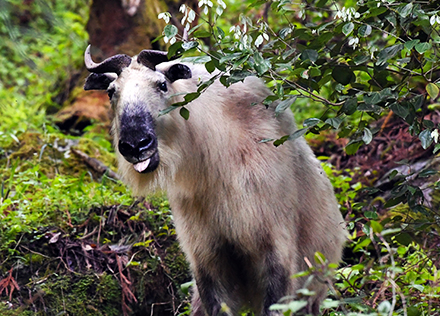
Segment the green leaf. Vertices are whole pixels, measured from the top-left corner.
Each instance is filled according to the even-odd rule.
[[[371,92],[373,93],[365,94],[364,96],[364,100],[366,105],[374,105],[380,103],[382,100],[380,93],[376,92]]]
[[[231,61],[242,57],[243,55],[243,53],[239,52],[235,52],[237,53],[227,54],[224,56],[220,57],[219,63],[222,64],[228,61]]]
[[[424,53],[431,48],[431,44],[427,42],[421,42],[423,43],[419,43],[415,45],[415,49],[418,53],[422,54]]]
[[[413,240],[411,236],[407,233],[402,233],[395,236],[396,241],[405,246],[408,246]]]
[[[412,108],[416,111],[418,110],[422,107],[424,100],[424,96],[422,95],[418,95],[409,100],[409,103],[414,107]]]
[[[289,134],[288,140],[294,140],[303,136],[308,130],[308,128],[304,128],[297,130],[293,133],[290,136]]]
[[[425,129],[419,134],[419,138],[421,142],[423,149],[427,149],[432,143],[433,141],[431,134],[431,130],[427,129]]]
[[[318,38],[318,42],[322,45],[326,45],[332,38],[333,40],[333,33],[331,32],[323,32],[325,33],[321,33]]]
[[[205,67],[208,72],[211,73],[217,68],[215,68],[215,64],[212,60],[210,61],[206,63],[205,62]]]
[[[394,187],[391,191],[391,196],[394,197],[400,197],[405,195],[405,194],[408,190],[408,185],[404,184]]]
[[[288,27],[281,29],[279,33],[279,35],[281,39],[285,39],[288,35],[292,33],[292,29],[291,27]]]
[[[370,226],[373,230],[374,233],[378,233],[382,232],[383,228],[383,227],[379,222],[372,220],[370,222]]]
[[[333,79],[342,84],[342,85],[346,85],[350,83],[353,79],[354,81],[355,76],[353,72],[350,68],[338,66],[333,69],[332,74]]]
[[[398,95],[389,88],[386,88],[379,92],[382,101],[387,100],[391,100],[389,99],[396,100]]]
[[[393,234],[393,235],[402,230],[401,228],[388,228],[390,229],[386,229],[381,232],[382,237],[383,236],[391,234]],[[393,220],[397,219],[397,217],[394,217]]]
[[[388,60],[394,57],[402,50],[403,46],[402,44],[398,44],[382,49],[377,56],[376,66],[380,66],[386,63],[387,61]]]
[[[433,83],[428,83],[426,87],[426,90],[429,95],[430,96],[432,100],[434,100],[438,97],[439,93],[439,89],[437,85]]]
[[[415,45],[419,43],[421,41],[418,39],[414,39],[416,40],[413,40],[405,42],[404,47],[409,50],[412,50],[415,46]]]
[[[368,128],[364,128],[363,132],[363,136],[362,139],[367,146],[372,140],[373,138],[373,136],[371,132]]]
[[[222,40],[225,36],[225,32],[218,26],[216,28],[219,36]]]
[[[293,301],[288,304],[289,311],[292,313],[295,313],[299,311],[304,308],[304,307],[308,305],[308,302],[304,300],[300,300],[302,301]]]
[[[177,55],[181,55],[184,51],[184,50],[182,47],[182,43],[180,40],[169,47],[167,56],[169,59]]]
[[[151,40],[151,44],[152,44],[164,38],[166,36],[163,35],[161,35],[157,37],[152,41]]]
[[[278,115],[283,112],[287,109],[296,101],[297,97],[297,95],[295,95],[290,97],[289,97],[278,104],[275,109],[275,114]]]
[[[385,17],[386,19],[392,26],[394,29],[397,25],[397,21],[396,16],[393,11],[392,13],[389,14]]]
[[[369,17],[374,17],[380,15],[388,10],[387,9],[387,8],[383,6],[379,6],[381,7],[377,7],[370,9],[370,12]]]
[[[320,265],[324,264],[326,260],[325,255],[320,252],[315,252],[314,257],[315,262]]]
[[[242,56],[242,57],[235,61],[234,60],[233,67],[235,69],[243,66],[243,64],[248,60],[249,56],[247,53],[246,55]]]
[[[261,5],[266,3],[266,0],[258,0],[254,1],[251,1],[251,2],[248,7],[248,8],[257,7],[261,6]]]
[[[424,170],[420,172],[418,176],[421,177],[431,177],[429,176],[435,175],[439,173],[437,170],[433,169],[424,169]]]
[[[343,26],[342,31],[344,34],[344,35],[348,36],[354,29],[354,24],[353,22],[349,22],[347,23]]]
[[[397,170],[393,170],[389,175],[389,177],[388,175],[390,182],[398,173],[398,171]]]
[[[367,25],[361,25],[358,30],[358,35],[362,37],[366,37],[370,35],[372,31],[372,27],[370,25],[366,24]]]
[[[383,315],[388,314],[388,313],[391,309],[391,303],[389,301],[385,300],[386,301],[382,301],[377,308],[378,312]]]
[[[197,64],[205,64],[211,61],[212,61],[211,57],[207,56],[195,56],[193,57],[185,57],[180,60],[183,62],[187,62]]]
[[[414,306],[408,306],[407,311],[407,315],[410,316],[420,316],[422,315],[422,311],[421,310],[420,311],[418,307]]]
[[[351,115],[356,111],[357,107],[357,99],[356,97],[352,97],[352,98],[347,99],[344,103],[341,109],[341,111],[347,115]]]
[[[166,109],[162,110],[159,112],[159,116],[161,116],[167,114],[180,107],[181,106],[170,105],[172,106],[167,107]]]
[[[234,70],[236,71],[231,71],[230,76],[228,76],[226,81],[228,85],[241,81],[243,81],[246,77],[254,75],[250,72],[248,71],[238,70]]]
[[[332,126],[333,128],[338,129],[343,120],[341,117],[337,117],[333,118],[330,118],[326,119],[325,123],[326,123]]]
[[[406,200],[406,199],[405,195],[404,195],[394,198],[390,199],[384,204],[384,208],[389,208],[399,204],[400,203]]]
[[[357,109],[358,111],[367,112],[374,112],[372,113],[380,114],[382,110],[383,109],[379,106],[374,104],[370,104],[362,103],[358,105]]]
[[[378,216],[377,212],[373,211],[366,211],[365,213],[364,211],[364,216],[369,219],[377,219],[378,217]]]
[[[196,30],[198,31],[194,32],[193,36],[197,38],[204,38],[212,36],[210,35],[212,34],[208,31],[204,30]]]
[[[360,141],[350,141],[345,148],[347,155],[354,155],[360,147],[362,144],[362,142]]]
[[[194,93],[190,93],[186,94],[184,98],[186,102],[188,102],[192,101],[200,96],[200,92],[192,92]]]
[[[171,25],[166,25],[164,29],[164,35],[169,38],[172,38],[177,35],[178,31],[177,27],[173,25],[169,24]]]
[[[405,107],[400,104],[401,103],[396,102],[392,104],[391,103],[390,108],[395,114],[404,119],[408,116],[409,112],[409,110]]]
[[[423,120],[422,122],[423,126],[429,129],[434,129],[435,125],[434,122],[433,122],[430,120]]]
[[[186,42],[182,43],[182,48],[186,51],[187,51],[198,46],[198,42],[196,41],[188,41],[190,42]]]
[[[303,123],[303,126],[306,127],[311,127],[315,126],[321,122],[321,120],[317,118],[310,118],[306,119]]]
[[[321,70],[317,67],[312,67],[309,69],[309,73],[310,77],[317,77],[321,75]]]
[[[261,76],[270,69],[270,63],[263,58],[260,52],[255,52],[253,56],[254,58],[255,63],[254,68],[260,76]]]
[[[315,50],[310,49],[306,49],[302,52],[301,56],[301,60],[309,60],[313,62],[314,64],[318,58],[318,52]]]
[[[397,11],[402,18],[405,18],[410,14],[413,7],[412,3],[408,3],[408,4],[405,5],[405,4],[400,5],[397,9]]]
[[[180,111],[179,112],[180,115],[186,120],[188,120],[190,115],[190,114],[189,110],[184,107],[181,107]]]
[[[370,238],[366,238],[360,242],[354,247],[353,252],[359,251],[358,250],[366,247],[371,243],[371,239]]]
[[[289,139],[289,135],[286,135],[274,141],[273,145],[277,147],[280,145],[281,145],[286,141]]]
[[[184,97],[184,101],[178,102],[173,104],[172,106],[178,107],[182,107],[200,96],[201,92],[193,92],[191,93],[187,93]]]
[[[188,295],[189,291],[190,288],[194,285],[194,281],[191,281],[184,283],[180,285],[182,292],[186,295]]]

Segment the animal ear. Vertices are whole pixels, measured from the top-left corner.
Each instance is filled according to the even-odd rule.
[[[87,78],[84,86],[84,90],[106,90],[111,82],[115,80],[118,76],[107,73],[91,73]]]
[[[164,75],[172,82],[173,82],[179,79],[188,79],[192,77],[192,73],[190,68],[187,66],[183,64],[173,64],[169,69],[164,72]]]

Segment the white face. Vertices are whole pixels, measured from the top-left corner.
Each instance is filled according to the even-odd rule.
[[[168,107],[169,101],[169,92],[168,87],[170,83],[164,75],[143,66],[139,67],[134,67],[130,66],[121,73],[117,80],[113,81],[109,86],[107,90],[110,97],[115,112],[114,127],[116,134],[115,144],[122,155],[128,162],[132,163],[135,170],[141,173],[152,172],[158,167],[160,159],[158,149],[158,140],[156,132],[156,122],[160,111]]]
[[[120,116],[125,112],[130,112],[147,111],[156,119],[161,111],[169,106],[169,89],[170,83],[163,74],[144,67],[130,67],[125,69],[117,79],[110,84],[107,89],[116,117]],[[137,109],[134,107],[142,107],[142,109]]]
[[[171,88],[174,81],[181,79],[188,79],[192,77],[191,69],[186,65],[178,63],[167,63],[166,53],[144,50],[138,56],[131,58],[125,55],[117,55],[109,58],[99,64],[94,63],[90,57],[90,46],[85,53],[85,61],[87,68],[93,73],[87,78],[84,88],[88,90],[95,89],[101,90],[106,89],[110,98],[115,115],[113,127],[116,148],[127,162],[131,163],[136,171],[140,173],[153,172],[159,166],[158,138],[156,132],[157,123],[164,120],[159,118],[160,111],[170,106],[170,97],[173,93]],[[161,72],[156,70],[156,65],[160,65]],[[108,73],[117,73],[117,77]]]

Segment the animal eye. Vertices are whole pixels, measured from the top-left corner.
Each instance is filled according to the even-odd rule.
[[[111,99],[113,95],[115,92],[115,88],[109,88],[107,91],[107,93],[110,99]]]
[[[167,85],[165,81],[160,83],[159,82],[159,86],[158,84],[160,91],[161,89],[164,93],[165,92],[169,89],[167,89]]]

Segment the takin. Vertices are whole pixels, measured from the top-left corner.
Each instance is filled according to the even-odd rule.
[[[185,106],[190,112],[189,120],[182,119],[177,110],[162,116],[161,111],[182,100],[185,94],[197,91],[198,85],[212,78],[203,65],[168,60],[165,52],[143,50],[135,57],[119,54],[98,63],[92,61],[89,45],[85,53],[85,65],[91,73],[86,80],[85,89],[107,90],[114,112],[112,131],[122,180],[130,186],[136,195],[145,195],[155,189],[166,190],[171,206],[178,239],[190,265],[195,282],[192,297],[192,316],[236,315],[244,308],[254,311],[255,315],[271,316],[280,314],[269,307],[285,296],[294,294],[305,285],[306,279],[290,278],[293,274],[308,269],[307,262],[314,262],[315,252],[321,252],[329,262],[337,263],[340,259],[346,236],[345,226],[331,185],[319,162],[303,138],[288,141],[278,147],[260,140],[291,134],[296,130],[291,110],[275,116],[274,106],[267,107],[261,103],[271,93],[262,80],[252,76],[227,88],[217,80],[196,99]],[[304,311],[317,315],[328,286],[316,280],[307,286],[316,293],[309,301]]]

